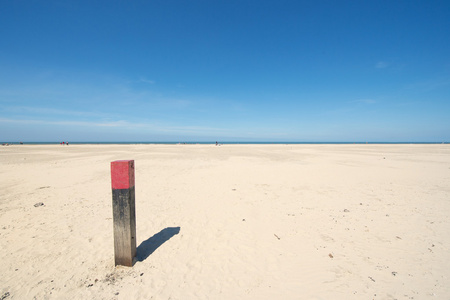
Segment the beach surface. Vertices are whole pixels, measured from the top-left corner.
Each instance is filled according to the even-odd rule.
[[[220,145],[72,145],[68,146],[54,145],[14,145],[0,148],[0,266],[0,299],[450,299],[450,145]],[[135,159],[137,256],[136,262],[132,268],[114,266],[112,206],[110,161]]]

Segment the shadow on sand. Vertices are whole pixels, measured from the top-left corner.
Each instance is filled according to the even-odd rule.
[[[175,235],[177,235],[180,231],[180,227],[168,227],[144,241],[137,247],[136,252],[136,261],[142,262],[149,256],[158,248],[167,241]]]

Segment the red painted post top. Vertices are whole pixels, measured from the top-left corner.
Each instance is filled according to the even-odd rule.
[[[112,189],[126,189],[134,187],[135,183],[135,179],[134,160],[120,160],[111,162],[111,175]]]

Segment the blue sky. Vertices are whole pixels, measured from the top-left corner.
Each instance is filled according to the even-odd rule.
[[[0,141],[279,141],[437,141],[450,141],[450,1],[207,1],[18,1],[0,1]]]

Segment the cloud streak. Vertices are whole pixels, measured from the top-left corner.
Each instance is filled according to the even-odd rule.
[[[379,69],[383,69],[388,67],[389,66],[387,62],[381,61],[380,61],[376,63],[375,68]]]
[[[153,80],[149,80],[144,78],[140,78],[138,82],[141,82],[153,85],[154,83],[155,85],[155,81]]]
[[[126,125],[128,123],[125,121],[103,122],[99,122],[77,121],[50,121],[46,120],[26,119],[16,119],[0,118],[0,123],[9,123],[25,125],[38,125],[36,124],[45,125],[56,125],[79,126],[88,126],[93,127],[91,126],[100,127],[117,127]]]
[[[86,117],[105,117],[109,114],[84,111],[68,110],[59,109],[43,107],[23,106],[10,106],[2,109],[2,111],[10,113],[25,113],[29,114],[50,115],[63,115],[67,116]]]
[[[359,100],[350,101],[353,103],[359,103],[366,104],[370,105],[368,104],[374,104],[378,102],[372,99],[357,99]]]
[[[97,127],[109,127],[127,129],[138,129],[152,131],[162,133],[181,133],[200,134],[209,133],[207,134],[216,133],[226,133],[229,129],[199,126],[181,126],[159,125],[148,123],[137,123],[129,122],[124,120],[95,122],[85,121],[51,121],[47,120],[25,119],[16,119],[0,118],[0,123],[8,123],[24,125],[47,125],[70,126]]]

